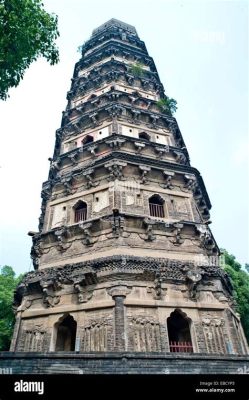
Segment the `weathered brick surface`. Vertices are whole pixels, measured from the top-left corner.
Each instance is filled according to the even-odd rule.
[[[13,374],[120,374],[235,374],[246,373],[249,369],[249,356],[227,356],[199,354],[195,355],[186,354],[152,353],[115,352],[101,353],[50,353],[1,352],[0,355],[1,368],[12,368]]]

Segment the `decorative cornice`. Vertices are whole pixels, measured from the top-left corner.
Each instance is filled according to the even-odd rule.
[[[55,292],[64,285],[78,285],[75,289],[78,293],[82,293],[82,288],[86,285],[95,285],[102,275],[102,271],[106,277],[106,272],[128,275],[130,274],[135,276],[139,273],[139,279],[153,281],[159,289],[162,282],[174,281],[183,282],[195,282],[191,277],[199,274],[203,283],[212,279],[218,278],[221,279],[228,294],[231,295],[233,289],[228,275],[219,267],[210,265],[209,266],[203,265],[196,266],[193,262],[147,257],[123,256],[112,256],[83,262],[74,264],[68,264],[62,267],[54,267],[27,273],[17,288],[15,294],[15,301],[16,305],[20,304],[23,296],[27,296],[30,290],[32,291],[37,290],[44,293],[44,299],[45,303],[49,300],[48,306],[55,306],[54,302],[60,301]],[[197,288],[190,284],[190,290],[193,290],[194,296]],[[160,278],[160,282],[154,281]]]
[[[121,236],[128,237],[131,235],[131,228],[127,228],[129,221],[133,220],[134,231],[140,239],[147,241],[151,241],[155,240],[159,237],[170,242],[175,246],[181,246],[187,240],[195,241],[196,246],[204,249],[204,253],[211,256],[218,256],[219,250],[211,231],[207,226],[190,221],[180,220],[177,222],[172,222],[168,220],[151,217],[146,217],[142,214],[140,215],[129,212],[118,212],[119,204],[114,204],[115,209],[115,213],[109,213],[103,217],[92,218],[80,223],[54,228],[34,236],[31,255],[36,269],[39,267],[39,261],[41,256],[49,252],[52,248],[56,248],[60,252],[66,252],[76,240],[81,241],[84,246],[91,246],[98,241],[104,231],[110,239],[112,231],[112,237],[117,238]],[[204,232],[202,227],[206,227]],[[91,228],[94,227],[94,232]]]
[[[144,72],[143,76],[135,76],[131,74],[128,65],[118,60],[112,59],[111,60],[107,59],[108,60],[103,60],[103,63],[97,67],[93,67],[87,74],[87,76],[83,75],[73,79],[71,88],[67,95],[67,100],[72,100],[75,96],[79,96],[81,94],[86,94],[91,91],[99,87],[105,83],[108,83],[112,81],[117,81],[120,77],[122,80],[122,84],[124,79],[131,86],[136,78],[136,84],[139,83],[142,90],[154,90],[154,92],[163,96],[164,92],[163,86],[158,76],[154,73],[148,70]],[[68,107],[65,116],[71,109],[71,107]]]
[[[93,51],[85,56],[77,63],[75,67],[76,71],[84,67],[88,67],[97,62],[102,60],[104,57],[108,57],[112,55],[119,55],[126,59],[130,59],[136,62],[141,62],[150,67],[153,72],[158,73],[155,66],[154,61],[148,54],[148,53],[135,47],[130,45],[127,43],[120,42],[113,39],[111,39],[103,43],[100,47],[93,49]]]
[[[208,216],[208,210],[212,207],[202,178],[198,170],[195,168],[188,165],[183,165],[172,163],[168,161],[159,159],[153,159],[140,154],[131,154],[115,150],[110,153],[105,155],[100,158],[97,157],[92,160],[91,165],[91,169],[98,168],[104,166],[107,168],[114,178],[122,175],[120,167],[124,167],[127,163],[143,166],[148,168],[152,168],[164,171],[168,171],[170,173],[176,173],[183,174],[189,183],[190,176],[194,176],[196,180],[197,184],[193,185],[195,199],[206,203],[200,203]],[[88,164],[83,170],[82,167],[64,175],[60,178],[58,177],[52,181],[48,181],[43,184],[43,189],[42,194],[47,200],[51,193],[51,188],[56,184],[60,183],[61,179],[66,191],[71,191],[71,179],[78,174],[80,174],[84,171],[90,169]],[[128,137],[124,137],[128,140],[133,140]],[[114,164],[119,166],[114,168]],[[135,138],[134,143],[138,140]],[[116,172],[113,170],[116,169]]]

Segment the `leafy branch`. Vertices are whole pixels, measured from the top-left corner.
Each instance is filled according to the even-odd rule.
[[[166,97],[157,101],[157,104],[161,111],[166,114],[173,114],[176,112],[177,108],[177,102],[175,99],[167,97]]]
[[[177,102],[176,100],[169,97],[164,97],[164,98],[157,101],[157,104],[161,111],[166,114],[172,114],[172,115],[176,112],[177,108]]]
[[[18,86],[26,70],[32,62],[37,60],[40,57],[44,57],[52,65],[58,63],[59,59],[59,53],[55,41],[59,35],[58,28],[58,21],[56,15],[47,13],[44,9],[41,0],[0,0],[0,99],[6,100],[10,88]]]

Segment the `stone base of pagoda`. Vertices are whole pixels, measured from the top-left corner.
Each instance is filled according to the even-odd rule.
[[[87,353],[63,352],[36,353],[26,352],[0,352],[1,368],[14,374],[245,374],[249,369],[249,356],[225,355],[213,354],[173,353],[161,353],[115,352],[91,352]]]

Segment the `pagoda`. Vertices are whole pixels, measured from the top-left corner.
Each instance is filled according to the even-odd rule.
[[[222,360],[224,366],[246,356],[248,348],[239,317],[235,310],[230,280],[220,265],[222,256],[210,229],[210,200],[200,172],[190,164],[189,154],[153,60],[133,26],[112,18],[96,29],[82,47],[82,56],[75,66],[70,90],[67,94],[67,105],[62,117],[61,127],[56,131],[54,152],[51,158],[48,180],[42,184],[42,201],[38,232],[29,232],[33,242],[31,254],[35,271],[27,273],[15,293],[16,323],[10,351],[27,358],[30,353],[43,355],[49,353],[54,366],[63,353],[69,357],[62,362],[83,369],[88,356],[88,371],[112,357],[118,362],[140,359],[140,372],[149,366],[142,366],[141,360],[156,360],[159,372],[164,370],[180,360],[185,360],[189,370],[207,371],[210,360]],[[102,363],[102,372],[107,367]]]

